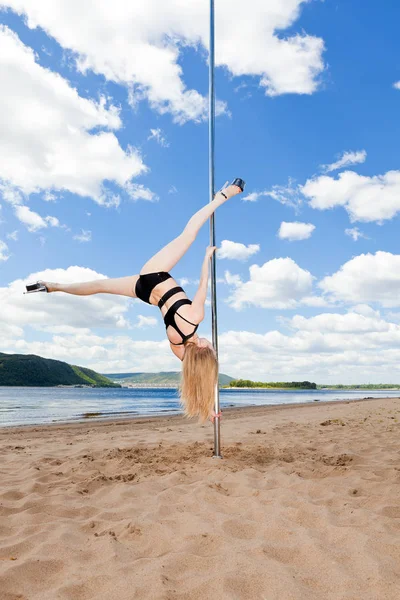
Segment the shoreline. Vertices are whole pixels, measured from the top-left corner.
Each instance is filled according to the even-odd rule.
[[[72,422],[63,422],[40,424],[33,424],[0,426],[0,434],[10,431],[17,433],[19,430],[27,432],[34,431],[40,431],[48,429],[52,431],[56,429],[71,429],[92,427],[108,427],[111,425],[121,426],[126,425],[149,424],[149,426],[156,424],[165,425],[164,421],[180,421],[184,424],[197,424],[196,418],[188,420],[181,414],[162,414],[153,416],[141,415],[129,417],[96,419],[90,418]],[[234,418],[236,414],[242,417],[251,416],[259,411],[262,414],[272,412],[288,411],[302,408],[332,405],[343,405],[377,401],[394,400],[400,399],[396,397],[380,397],[378,398],[368,397],[349,400],[348,399],[332,401],[324,400],[309,402],[266,405],[232,406],[223,409],[223,417],[221,421],[222,426],[225,418],[229,419]],[[208,422],[212,428],[212,423]]]

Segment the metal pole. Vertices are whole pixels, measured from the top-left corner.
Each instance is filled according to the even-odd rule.
[[[214,78],[215,56],[215,39],[214,16],[214,0],[210,0],[210,29],[209,52],[209,201],[213,202],[215,186],[214,184],[215,128],[215,97]],[[213,254],[211,262],[211,303],[212,325],[212,342],[218,357],[218,340],[217,317],[216,276],[216,263],[215,254]],[[220,451],[220,420],[217,416],[214,420],[214,453],[213,458],[222,458]],[[210,245],[215,247],[215,218],[213,213],[210,219]],[[219,386],[218,379],[215,391],[215,412],[219,413]]]

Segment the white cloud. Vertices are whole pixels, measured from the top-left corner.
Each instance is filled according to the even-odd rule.
[[[91,330],[87,326],[86,328],[82,327],[76,327],[68,325],[41,325],[35,324],[35,330],[47,332],[54,334],[79,335],[91,335]]]
[[[289,320],[290,326],[294,329],[304,331],[309,331],[324,332],[357,334],[363,332],[385,332],[391,330],[391,325],[379,316],[369,317],[356,312],[350,312],[346,314],[325,313],[309,318],[298,315]]]
[[[2,322],[0,320],[0,351],[6,350],[8,348],[8,344],[15,344],[20,341],[16,338],[20,338],[24,335],[24,331],[22,328]]]
[[[128,183],[125,188],[130,198],[135,201],[139,200],[143,200],[152,202],[156,202],[159,199],[157,195],[149,189],[144,186],[145,185],[134,183]]]
[[[58,218],[50,216],[42,217],[37,213],[31,210],[28,206],[22,205],[15,205],[14,207],[15,215],[18,220],[25,225],[30,232],[35,232],[41,229],[46,228],[50,225],[52,227],[59,227],[60,225]]]
[[[312,234],[315,229],[314,225],[309,223],[293,222],[282,222],[279,229],[278,234],[279,239],[285,239],[291,241],[295,241],[304,240],[310,238]]]
[[[319,383],[397,383],[400,379],[400,325],[386,321],[378,315],[364,317],[353,310],[347,314],[323,314],[307,319],[298,315],[289,320],[290,335],[285,335],[278,331],[269,331],[263,334],[246,331],[229,331],[221,334],[219,341],[219,354],[221,371],[239,377],[268,381],[284,380],[288,381],[310,380]]]
[[[0,196],[13,207],[16,218],[27,227],[28,231],[35,232],[48,226],[57,227],[66,227],[61,225],[59,221],[56,217],[50,216],[43,217],[33,211],[27,206],[23,204],[23,198],[21,193],[16,188],[9,184],[5,184],[0,181]],[[15,231],[11,236],[17,233]]]
[[[54,334],[49,340],[32,342],[25,340],[22,333],[20,338],[8,327],[9,333],[0,337],[0,350],[9,353],[35,354],[41,356],[91,368],[101,373],[136,371],[145,372],[180,370],[180,362],[172,353],[166,339],[154,341],[136,340],[122,332],[106,336],[98,335],[84,329],[75,333]],[[2,334],[2,327],[0,322],[0,334]]]
[[[70,326],[80,328],[86,326],[122,329],[128,328],[129,324],[125,315],[132,303],[129,298],[106,294],[102,294],[90,296],[78,296],[62,293],[23,295],[26,284],[41,280],[53,282],[68,283],[88,281],[105,278],[104,276],[91,269],[77,266],[71,266],[66,269],[49,269],[31,274],[24,279],[15,280],[6,287],[0,288],[0,321],[21,327],[26,326]]]
[[[259,192],[252,192],[243,198],[244,201],[256,202],[260,197],[268,197],[273,199],[284,205],[289,206],[297,210],[302,201],[301,188],[293,178],[289,178],[287,185],[274,185],[271,190],[266,190]]]
[[[366,235],[360,231],[357,227],[353,227],[355,228],[351,228],[345,229],[345,234],[351,237],[352,237],[353,240],[356,241],[361,238],[368,239]]]
[[[260,248],[259,244],[251,244],[247,246],[243,244],[227,240],[223,240],[220,247],[217,251],[217,255],[219,259],[229,259],[234,260],[245,261],[255,254],[259,252]]]
[[[27,16],[27,25],[32,28],[40,26],[63,47],[71,50],[81,71],[89,69],[102,74],[109,80],[129,86],[131,103],[135,104],[145,96],[152,107],[162,113],[171,112],[177,121],[198,120],[206,116],[207,100],[198,91],[185,88],[180,61],[181,49],[188,45],[201,50],[208,47],[208,4],[201,0],[193,0],[187,5],[177,0],[154,0],[145,4],[120,0],[112,2],[98,1],[95,10],[85,7],[77,0],[44,0],[34,3],[29,0],[4,0],[0,5]],[[216,20],[218,24],[217,66],[225,66],[233,76],[247,75],[257,77],[266,94],[272,96],[287,93],[311,94],[318,89],[320,75],[324,68],[323,58],[324,44],[323,39],[303,33],[281,34],[286,28],[293,28],[305,0],[250,0],[244,4],[239,0],[220,0],[216,5]],[[239,31],[232,23],[240,23]],[[77,25],[76,14],[80,15]]]
[[[321,296],[306,296],[301,299],[301,304],[306,306],[315,307],[322,307],[329,306],[333,303],[331,302],[330,302],[325,298]]]
[[[6,235],[7,238],[13,240],[13,241],[17,241],[18,239],[18,231],[16,230]]]
[[[247,305],[251,305],[266,308],[279,308],[284,309],[293,308],[306,296],[311,292],[314,277],[307,271],[302,269],[290,258],[279,258],[270,260],[261,266],[255,265],[250,266],[249,270],[250,278],[247,282],[243,282],[239,276],[225,272],[227,283],[236,287],[227,302],[235,309],[240,309]]]
[[[27,227],[29,231],[34,232],[44,228],[48,227],[47,222],[38,214],[30,210],[30,208],[26,206],[20,205],[15,205],[15,214],[18,220],[22,223]]]
[[[46,218],[45,216],[45,220],[50,226],[55,227],[61,227],[59,220],[55,217],[51,216],[47,216]]]
[[[158,323],[157,319],[153,317],[149,317],[141,315],[138,315],[138,323],[134,326],[137,328],[141,328],[141,329],[149,327],[153,327],[157,325]]]
[[[73,239],[83,243],[92,241],[92,232],[89,230],[84,230],[82,229],[80,234],[77,234],[73,236]]]
[[[187,286],[198,286],[200,282],[201,281],[197,278],[193,278],[181,277],[183,278],[178,278],[177,280],[180,286],[184,288]],[[217,277],[216,279],[216,283],[219,284],[226,284],[227,282],[226,278],[224,277]],[[211,286],[211,281],[209,280],[208,285],[209,290]]]
[[[4,92],[0,96],[0,181],[7,182],[8,187],[14,187],[14,196],[20,190],[25,194],[47,190],[51,195],[44,195],[45,201],[53,200],[53,191],[66,190],[79,195],[91,197],[100,204],[115,205],[115,198],[102,182],[111,181],[123,187],[135,176],[147,170],[136,150],[130,148],[125,152],[120,146],[116,137],[111,131],[98,131],[99,127],[112,130],[122,127],[117,108],[111,105],[103,98],[98,102],[80,97],[75,89],[62,77],[40,66],[35,60],[35,53],[20,41],[17,35],[4,26],[0,26],[0,78]],[[51,12],[57,5],[52,3],[46,8]],[[88,133],[96,128],[97,133]],[[19,203],[14,197],[14,203]]]
[[[361,303],[354,306],[352,308],[350,312],[356,313],[362,315],[366,317],[375,318],[380,318],[381,316],[380,312],[381,311],[373,309],[370,305]]]
[[[385,307],[391,307],[400,306],[400,255],[395,255],[388,252],[379,251],[374,254],[362,254],[353,258],[347,262],[334,274],[325,278],[319,283],[319,287],[327,294],[336,300],[354,303],[371,303],[375,302]]]
[[[14,207],[18,205],[22,205],[23,201],[23,198],[20,192],[11,185],[10,184],[6,184],[0,181],[0,191],[2,199]]]
[[[393,86],[395,89],[400,90],[400,81],[398,81],[394,83]]]
[[[341,169],[349,166],[357,164],[361,164],[365,162],[368,153],[364,150],[352,152],[353,151],[347,151],[343,152],[340,158],[335,162],[331,164],[325,165],[321,167],[326,173]]]
[[[0,261],[7,261],[10,257],[9,253],[8,252],[8,247],[6,243],[0,240]]]
[[[57,199],[56,195],[47,190],[43,195],[43,200],[45,200],[47,202],[56,202],[57,200]]]
[[[185,277],[181,277],[183,278],[178,279],[179,284],[181,287],[185,287],[185,286],[193,284],[191,283],[193,282],[189,279]]]
[[[367,222],[376,221],[380,222],[394,217],[400,210],[400,171],[390,171],[383,175],[370,177],[361,176],[351,171],[347,171],[340,174],[337,179],[326,175],[308,180],[302,188],[302,192],[309,201],[311,207],[320,210],[330,209],[339,206],[343,206],[349,214],[352,221],[358,221]]]
[[[163,147],[169,147],[169,144],[166,138],[163,134],[161,129],[150,129],[150,135],[148,136],[148,140],[152,140],[154,139],[157,143]]]
[[[181,277],[183,278],[178,278],[177,281],[179,282],[180,286],[185,287],[189,285],[193,285],[198,286],[200,282],[201,281],[197,278],[193,278]],[[217,277],[216,279],[216,283],[219,284],[226,284],[227,282],[225,277]],[[209,289],[211,284],[209,279],[209,281],[208,288],[209,286]]]
[[[254,192],[250,193],[241,199],[244,201],[254,202],[258,200],[263,194],[263,192]]]
[[[386,314],[386,318],[390,319],[393,322],[400,323],[400,312],[392,311],[387,311]]]

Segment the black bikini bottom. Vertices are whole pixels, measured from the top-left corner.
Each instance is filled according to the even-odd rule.
[[[135,287],[135,293],[138,298],[145,302],[150,304],[150,298],[152,290],[159,284],[163,282],[172,277],[168,272],[160,271],[162,272],[151,273],[140,275]]]

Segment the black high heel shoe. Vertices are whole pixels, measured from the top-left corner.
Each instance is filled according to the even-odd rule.
[[[245,183],[245,181],[239,178],[236,178],[231,184],[227,181],[224,185],[219,191],[223,196],[227,198],[228,197],[224,194],[223,190],[230,185],[235,185],[236,186],[240,188],[242,192],[244,191]]]
[[[26,285],[26,289],[27,291],[23,293],[26,294],[40,292],[44,292],[48,293],[48,289],[47,288],[43,283],[38,281],[37,283],[29,285]]]
[[[234,185],[240,188],[243,193],[245,186],[245,182],[243,179],[237,178],[229,185]]]

